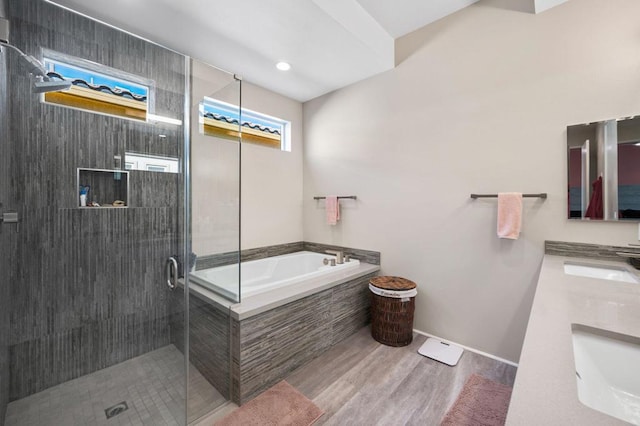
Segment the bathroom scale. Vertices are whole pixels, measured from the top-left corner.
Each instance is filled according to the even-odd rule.
[[[448,365],[451,366],[455,366],[458,362],[462,355],[463,351],[461,347],[438,340],[434,338],[427,338],[426,342],[419,348],[418,353],[422,355]]]

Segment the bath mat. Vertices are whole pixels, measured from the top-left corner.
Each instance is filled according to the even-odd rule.
[[[467,381],[458,397],[441,422],[441,426],[501,426],[505,424],[506,417],[512,390],[512,388],[481,376],[473,374]]]
[[[277,384],[215,423],[215,426],[310,426],[323,415],[323,411],[311,401],[284,380]]]

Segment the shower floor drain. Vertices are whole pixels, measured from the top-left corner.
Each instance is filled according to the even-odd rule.
[[[105,410],[105,414],[107,419],[109,419],[120,414],[128,409],[128,404],[124,401],[106,409]]]

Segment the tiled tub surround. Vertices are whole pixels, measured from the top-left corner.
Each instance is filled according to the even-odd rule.
[[[339,246],[308,242],[295,242],[289,243],[243,250],[240,252],[241,260],[246,261],[254,260],[302,251],[310,251],[320,253],[326,253],[326,250],[340,250],[351,257],[370,264],[380,265],[381,261],[381,256],[379,252]],[[196,266],[196,270],[205,269],[237,263],[238,261],[238,251],[234,251],[211,255],[198,256]]]
[[[572,257],[545,254],[543,261],[521,355],[507,419],[507,425],[529,425],[552,424],[591,426],[596,425],[621,425],[626,423],[583,405],[578,398],[572,339],[572,324],[579,324],[633,336],[640,337],[640,285],[564,274],[564,263],[568,261],[622,267],[637,275],[638,271],[621,261],[591,260],[587,261]]]
[[[192,295],[189,299],[189,359],[190,363],[208,383],[216,389],[226,400],[230,399],[230,326],[229,305],[215,304],[211,300],[202,298],[192,291]],[[183,286],[178,288],[172,294],[177,314],[173,315],[170,323],[172,343],[184,354],[184,317],[181,313],[184,300]],[[217,405],[209,405],[209,410],[215,409]],[[197,414],[190,411],[188,415],[193,416]],[[225,401],[220,400],[215,403],[217,404]]]
[[[20,228],[14,252],[19,269],[4,271],[10,308],[10,399],[15,400],[66,381],[121,362],[170,344],[169,317],[172,312],[163,275],[164,259],[179,251],[181,223],[180,206],[181,175],[135,171],[130,172],[129,208],[123,209],[77,209],[76,168],[81,167],[108,169],[114,166],[114,155],[132,151],[180,158],[182,149],[182,127],[156,125],[45,104],[30,90],[31,79],[15,56],[8,55],[8,145],[3,152],[0,162],[12,179],[1,180],[12,191],[2,211],[17,210],[20,218]],[[39,0],[8,0],[11,25],[11,42],[28,53],[40,59],[42,47],[106,65],[156,81],[155,114],[181,119],[183,114],[185,58],[180,55]],[[2,240],[16,232],[7,225],[2,225]],[[163,139],[157,138],[160,131],[168,136]]]
[[[368,274],[268,311],[242,319],[232,318],[232,400],[238,404],[243,404],[282,379],[291,372],[357,331],[370,322],[370,300],[368,282],[377,272]],[[232,307],[232,315],[237,312]]]
[[[320,253],[326,253],[327,250],[338,250],[343,251],[344,254],[361,261],[373,265],[381,265],[381,253],[376,251],[366,250],[348,247],[339,246],[305,241],[303,245],[304,250]]]
[[[290,372],[319,355],[332,346],[350,335],[368,323],[370,319],[369,307],[370,301],[368,281],[379,272],[380,266],[361,262],[358,267],[315,278],[303,283],[274,289],[267,292],[244,298],[241,303],[235,304],[212,292],[191,282],[190,287],[190,298],[205,302],[222,315],[226,312],[230,313],[231,329],[231,397],[234,403],[244,403],[286,376]],[[199,366],[200,371],[206,376],[207,366]]]
[[[304,250],[304,242],[294,242],[292,243],[282,244],[251,249],[242,250],[240,254],[242,261],[248,261],[292,253]],[[222,253],[197,257],[196,266],[196,270],[206,269],[238,263],[238,251]]]

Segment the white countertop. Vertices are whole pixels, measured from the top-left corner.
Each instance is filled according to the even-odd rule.
[[[583,405],[578,399],[572,341],[571,324],[581,324],[633,336],[640,337],[640,284],[626,283],[564,274],[564,262],[570,262],[624,267],[637,276],[639,272],[626,263],[558,256],[545,255],[542,266],[526,333],[507,418],[506,425],[622,425],[627,423]]]

